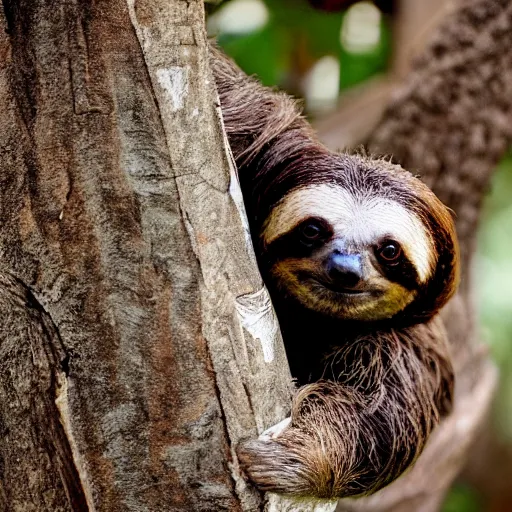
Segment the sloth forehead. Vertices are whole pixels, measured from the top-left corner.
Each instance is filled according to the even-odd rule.
[[[423,223],[413,212],[391,198],[372,194],[355,194],[339,186],[327,184],[319,184],[293,190],[283,198],[271,212],[263,228],[263,241],[268,244],[294,229],[298,224],[311,217],[318,217],[326,220],[332,226],[335,236],[357,245],[371,245],[385,237],[392,238],[400,243],[406,255],[415,267],[421,281],[425,281],[431,273],[434,263],[435,253],[432,239]]]

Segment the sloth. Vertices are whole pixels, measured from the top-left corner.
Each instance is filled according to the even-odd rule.
[[[291,372],[299,387],[293,399],[291,417],[258,439],[242,442],[237,453],[247,476],[259,489],[298,497],[335,498],[364,496],[373,493],[396,479],[417,460],[435,426],[451,409],[454,379],[447,338],[437,313],[455,292],[458,279],[458,248],[452,215],[423,182],[392,162],[363,155],[330,152],[317,139],[293,99],[283,93],[270,90],[242,72],[216,48],[211,47],[211,62],[220,100],[225,129],[236,164],[261,273],[271,295],[281,328]]]

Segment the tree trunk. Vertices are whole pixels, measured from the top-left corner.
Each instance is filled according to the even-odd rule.
[[[234,170],[228,159],[218,107],[209,70],[202,1],[166,0],[4,0],[0,13],[0,150],[1,154],[0,305],[3,317],[0,335],[1,510],[177,511],[294,510],[294,504],[273,496],[266,499],[244,482],[237,465],[235,450],[239,439],[252,437],[284,418],[290,411],[291,381],[276,319],[256,267]]]

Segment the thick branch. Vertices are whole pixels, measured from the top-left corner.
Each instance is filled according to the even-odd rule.
[[[58,398],[67,435],[80,476],[90,510],[134,510],[173,507],[236,507],[232,481],[225,469],[228,453],[214,378],[209,367],[200,321],[199,269],[178,208],[178,195],[161,126],[138,43],[130,23],[127,6],[120,2],[61,2],[51,5],[43,1],[5,1],[4,6],[7,27],[1,31],[5,52],[1,61],[2,129],[1,138],[4,221],[1,232],[2,261],[33,293],[51,317],[68,358],[68,370]],[[36,510],[54,510],[41,495]],[[193,495],[189,490],[192,485],[204,485]],[[27,411],[27,423],[39,421]],[[23,463],[19,470],[29,472]]]
[[[425,452],[411,472],[382,492],[356,504],[342,503],[339,510],[391,511],[412,510],[431,511],[438,510],[444,493],[467,459],[473,443],[487,416],[496,382],[496,372],[487,359],[485,351],[476,347],[478,338],[471,298],[470,271],[482,201],[495,165],[504,154],[512,139],[512,6],[508,0],[464,0],[457,11],[447,17],[388,108],[383,120],[371,138],[370,147],[371,151],[389,153],[406,168],[421,175],[443,201],[455,211],[463,261],[462,284],[459,294],[442,312],[451,339],[457,380],[455,409],[452,415],[435,433]],[[458,432],[463,424],[464,432]]]

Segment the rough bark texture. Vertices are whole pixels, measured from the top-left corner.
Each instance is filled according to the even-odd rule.
[[[290,403],[290,378],[272,307],[258,273],[246,229],[241,196],[226,156],[222,126],[209,73],[202,1],[135,0],[4,0],[0,9],[0,209],[0,308],[3,320],[0,330],[0,506],[1,510],[180,511],[293,510],[294,505],[272,496],[268,502],[241,479],[234,456],[237,440],[254,436],[285,417]]]
[[[72,509],[78,511],[87,511],[85,498],[73,460],[70,445],[60,421],[55,400],[63,381],[68,361],[57,333],[49,317],[22,283],[4,269],[0,273],[0,313],[2,320],[0,327],[0,425],[2,441],[0,449],[0,510],[22,510],[26,511],[51,510],[60,511]],[[26,499],[31,495],[37,495],[41,500]]]
[[[445,492],[468,458],[474,443],[485,424],[496,380],[496,372],[479,343],[472,298],[471,267],[482,200],[488,188],[493,169],[512,141],[512,4],[507,0],[466,0],[442,24],[389,106],[382,121],[371,137],[369,145],[371,151],[390,154],[407,169],[421,175],[443,201],[455,211],[462,256],[462,279],[459,294],[444,310],[444,318],[452,343],[457,382],[455,411],[434,434],[425,452],[411,472],[380,493],[357,503],[340,503],[339,511],[434,511],[439,509]]]

